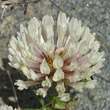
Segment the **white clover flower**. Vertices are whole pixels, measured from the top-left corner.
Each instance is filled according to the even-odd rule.
[[[18,110],[16,108],[14,109],[13,108],[12,106],[5,105],[1,105],[0,108],[0,110],[13,110]]]
[[[46,96],[46,93],[48,89],[52,86],[52,82],[56,83],[56,89],[58,93],[58,94],[66,92],[65,91],[65,85],[70,86],[74,88],[79,91],[83,91],[83,88],[94,88],[96,84],[96,81],[91,78],[93,75],[101,72],[100,68],[103,67],[103,63],[105,59],[103,58],[104,54],[104,52],[99,52],[99,48],[100,46],[99,42],[95,40],[95,34],[91,33],[89,28],[84,26],[82,26],[81,21],[76,20],[78,19],[72,18],[71,21],[68,17],[67,18],[65,13],[61,13],[58,15],[57,26],[57,32],[58,33],[54,33],[53,26],[55,25],[54,21],[52,17],[47,15],[42,18],[42,21],[40,21],[36,18],[35,17],[30,20],[28,24],[28,28],[27,28],[22,25],[20,25],[20,32],[17,33],[17,37],[12,37],[10,42],[9,45],[9,57],[8,55],[9,61],[10,59],[9,65],[21,71],[31,82],[26,83],[21,81],[19,81],[14,84],[18,85],[20,90],[25,89],[38,83],[42,84],[42,88],[40,88],[37,92],[38,95],[43,95],[43,97]],[[58,35],[58,39],[56,44],[55,45],[54,36],[56,34]],[[62,87],[58,84],[63,84],[63,86]]]

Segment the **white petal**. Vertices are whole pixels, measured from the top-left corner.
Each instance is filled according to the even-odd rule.
[[[43,59],[41,65],[40,66],[40,70],[42,74],[50,74],[50,68],[47,63],[45,59]]]
[[[80,46],[78,54],[79,54],[79,57],[87,53],[90,49],[89,48],[88,49],[89,45],[87,41],[82,41]]]
[[[68,69],[71,71],[77,68],[79,65],[76,59],[72,59],[72,61],[69,66]]]
[[[77,42],[80,38],[83,31],[83,27],[81,27],[81,21],[76,20],[78,19],[72,18],[68,24],[69,31],[71,39],[75,42]]]
[[[97,83],[97,81],[95,80],[91,80],[87,82],[86,81],[85,88],[94,89]]]
[[[57,48],[55,52],[55,54],[59,54],[64,51],[64,47],[59,47],[61,48]]]
[[[105,60],[103,58],[105,53],[103,52],[99,53],[101,52],[95,52],[97,51],[93,50],[88,54],[88,59],[90,63],[94,64],[99,62],[103,62]]]
[[[36,95],[40,95],[44,97],[43,98],[47,95],[47,91],[45,89],[41,88],[39,90],[38,88]]]
[[[68,50],[68,55],[71,56],[72,56],[75,51],[77,48],[77,47],[76,43],[70,43]]]
[[[41,31],[41,27],[39,21],[38,22],[37,18],[33,17],[29,22],[28,24],[28,28],[29,34],[32,39],[33,40],[37,43],[40,43],[40,39]]]
[[[27,30],[23,25],[24,24],[20,24],[20,33],[26,33],[27,34],[28,33]]]
[[[73,75],[74,76],[70,77],[70,82],[75,82],[80,81],[82,77],[81,77],[80,73],[81,74],[80,72],[76,70]]]
[[[47,87],[50,88],[51,87],[51,83],[50,79],[46,76],[46,78],[43,82],[42,80],[42,85],[43,87]]]
[[[92,67],[91,66],[91,71],[97,73],[99,72],[100,68],[101,68],[105,65],[102,64],[102,62],[100,62],[98,63]]]
[[[49,16],[47,15],[43,17],[42,20],[42,33],[45,41],[49,38],[53,38],[50,40],[53,40],[54,33],[53,30],[54,21],[52,17],[53,16]]]
[[[18,81],[13,84],[16,85],[17,85],[19,90],[28,89],[28,87],[25,82],[25,81],[20,80],[16,80]]]
[[[54,50],[54,45],[51,40],[52,39],[48,39],[46,43],[43,44],[44,50],[46,50],[46,52],[49,52],[47,53],[52,54]]]
[[[63,62],[62,58],[57,55],[56,56],[53,62],[53,67],[57,69],[58,68],[62,67],[63,66]]]
[[[19,69],[20,67],[19,63],[14,63],[13,66],[14,68]]]
[[[82,63],[79,68],[80,68],[80,70],[84,71],[88,69],[91,65],[91,64],[88,59],[85,59]]]
[[[36,81],[28,81],[16,80],[18,81],[13,84],[17,85],[19,90],[27,89],[32,86],[34,86],[40,83]]]
[[[56,82],[61,80],[64,79],[64,73],[59,67],[54,74],[53,78],[54,79],[52,80]]]
[[[58,40],[57,43],[58,48],[59,47],[61,47],[63,43],[64,36],[66,33],[67,29],[67,25],[69,21],[69,18],[66,17],[66,14],[61,12],[58,17],[57,24]]]
[[[31,79],[35,80],[39,78],[38,77],[37,73],[36,73],[31,69],[29,70]]]
[[[79,82],[72,85],[74,86],[71,86],[80,92],[83,92],[84,84],[83,82]]]
[[[62,95],[61,93],[58,97],[61,99],[59,100],[66,102],[70,100],[70,94],[68,93],[64,93]]]
[[[8,55],[8,58],[11,62],[13,59],[12,55]]]
[[[62,27],[63,29],[67,28],[67,25],[69,21],[69,18],[66,17],[66,14],[61,12],[58,16],[57,25],[58,26]],[[60,31],[61,31],[61,30],[57,30]],[[65,29],[64,31],[66,31]],[[62,31],[63,31],[64,30],[62,30]]]
[[[18,109],[13,109],[12,106],[5,105],[1,105],[0,108],[0,110],[16,110]]]
[[[58,93],[64,93],[66,89],[65,90],[64,83],[62,82],[60,83],[58,83],[56,87],[55,87]]]
[[[92,50],[93,49],[96,51],[98,51],[100,46],[100,43],[97,41],[95,41],[92,46]]]
[[[11,48],[8,49],[10,54],[14,56],[16,54],[14,50]]]
[[[29,69],[25,66],[22,66],[21,69],[24,75],[29,79],[30,79]]]

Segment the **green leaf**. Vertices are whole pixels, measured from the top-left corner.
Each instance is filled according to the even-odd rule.
[[[89,81],[85,78],[86,79],[82,79],[83,82],[87,82]]]

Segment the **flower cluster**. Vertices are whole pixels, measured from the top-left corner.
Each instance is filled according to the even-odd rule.
[[[95,40],[95,34],[90,33],[90,31],[88,27],[82,26],[81,21],[76,20],[78,19],[72,18],[71,21],[68,17],[67,18],[65,13],[61,13],[58,15],[57,24],[57,32],[58,38],[56,43],[55,38],[56,32],[54,35],[54,24],[55,24],[53,19],[52,16],[46,15],[42,18],[42,21],[41,21],[34,17],[28,22],[28,28],[24,27],[21,23],[20,28],[20,32],[16,33],[18,34],[17,38],[13,36],[9,44],[9,57],[8,55],[9,61],[10,59],[9,65],[21,71],[29,80],[27,81],[18,80],[15,84],[16,85],[17,85],[20,90],[26,89],[29,87],[40,83],[43,86],[37,90],[37,95],[42,95],[44,98],[47,94],[48,89],[54,84],[55,86],[56,84],[55,88],[58,93],[58,97],[62,100],[64,100],[68,101],[69,99],[69,95],[66,91],[65,86],[69,86],[79,91],[83,91],[83,88],[94,88],[96,84],[96,80],[94,80],[91,78],[93,75],[101,72],[100,68],[103,66],[103,62],[105,59],[103,58],[104,54],[104,52],[98,52],[100,46],[99,42]]]

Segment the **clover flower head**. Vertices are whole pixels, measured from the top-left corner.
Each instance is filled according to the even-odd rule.
[[[55,88],[61,98],[65,91],[65,86],[69,86],[74,88],[79,91],[83,91],[83,88],[94,88],[96,84],[96,80],[94,80],[91,78],[94,74],[101,73],[100,68],[103,67],[103,63],[105,59],[103,58],[104,54],[104,52],[99,52],[99,48],[100,46],[99,42],[95,40],[95,34],[90,32],[90,30],[88,27],[82,26],[81,21],[77,20],[78,19],[72,18],[71,21],[68,17],[67,18],[65,13],[61,13],[58,15],[57,26],[57,33],[54,33],[54,26],[55,24],[53,19],[52,16],[46,15],[42,18],[42,21],[41,21],[34,17],[28,22],[28,28],[24,27],[21,23],[20,28],[20,32],[17,33],[17,37],[12,37],[10,42],[9,45],[9,61],[10,59],[9,65],[21,71],[29,80],[28,82],[21,81],[19,80],[15,84],[19,86],[18,89],[22,90],[39,83],[42,84],[42,88],[41,88],[37,91],[37,95],[41,95],[45,97],[47,93],[47,90],[52,86],[53,82],[57,84]],[[54,39],[56,34],[58,38],[56,43]],[[66,100],[70,97],[67,95],[68,98]]]

